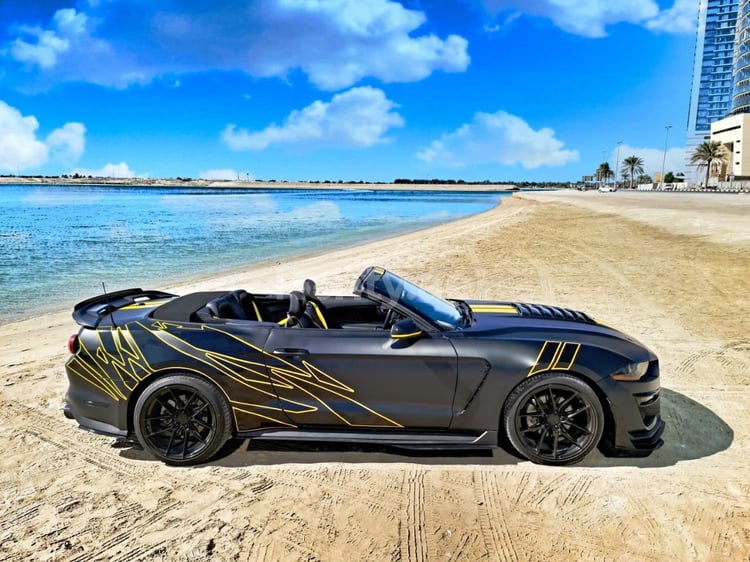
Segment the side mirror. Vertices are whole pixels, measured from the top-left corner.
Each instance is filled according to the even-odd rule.
[[[423,332],[412,319],[404,319],[393,324],[390,331],[390,337],[395,340],[413,340],[422,336]]]

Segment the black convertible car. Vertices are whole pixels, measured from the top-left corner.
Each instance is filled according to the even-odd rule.
[[[305,281],[303,290],[281,295],[253,294],[243,290],[193,293],[180,297],[159,291],[125,290],[92,298],[75,305],[73,316],[82,329],[68,341],[71,355],[66,364],[69,385],[64,413],[88,430],[125,439],[135,436],[144,448],[167,463],[183,465],[207,462],[231,438],[360,442],[412,448],[488,448],[504,443],[532,462],[561,465],[581,461],[597,444],[605,454],[645,456],[662,445],[658,357],[636,340],[580,312],[556,307],[510,302],[444,300],[380,267],[369,267],[357,279],[353,296],[317,296],[314,281]]]

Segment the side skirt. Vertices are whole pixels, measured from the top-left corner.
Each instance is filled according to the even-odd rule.
[[[238,433],[237,437],[257,440],[280,441],[306,441],[378,444],[413,449],[482,449],[498,447],[498,438],[497,431],[485,431],[481,433],[456,433],[438,432],[434,433],[422,432],[400,432],[396,434],[388,432],[366,431],[306,429],[265,428],[247,432]]]

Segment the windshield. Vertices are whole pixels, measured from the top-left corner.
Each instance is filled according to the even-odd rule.
[[[386,271],[376,269],[365,281],[367,289],[398,303],[422,316],[430,319],[444,329],[456,329],[462,322],[462,314],[455,305],[432,294],[422,288]]]

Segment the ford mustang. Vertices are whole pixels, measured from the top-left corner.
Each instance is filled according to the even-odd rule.
[[[633,338],[576,310],[516,302],[443,299],[380,267],[369,267],[356,280],[353,296],[317,296],[315,282],[306,279],[303,289],[286,294],[253,294],[245,290],[198,292],[180,296],[153,290],[130,289],[97,296],[76,304],[72,316],[81,328],[69,341],[70,356],[65,366],[69,384],[64,412],[84,429],[122,439],[136,439],[146,451],[169,464],[185,465],[209,462],[230,439],[337,441],[432,449],[504,447],[535,463],[562,465],[579,462],[598,446],[605,455],[644,456],[661,446],[664,423],[660,416],[659,362],[654,353]]]

